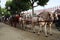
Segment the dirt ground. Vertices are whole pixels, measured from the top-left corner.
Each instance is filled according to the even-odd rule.
[[[3,23],[0,23],[0,40],[60,40],[60,31],[59,31],[56,29],[54,29],[52,30],[53,34],[52,36],[48,35],[48,37],[45,37],[44,33],[40,33],[40,35],[38,35],[35,33],[30,32],[26,31],[16,28],[10,26]]]

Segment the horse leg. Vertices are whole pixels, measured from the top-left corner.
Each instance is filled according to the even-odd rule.
[[[42,32],[43,32],[43,26],[45,26],[45,22],[40,22],[39,25],[39,31]]]
[[[13,22],[11,20],[11,26],[13,26]]]
[[[45,23],[45,35],[47,38],[47,23]]]
[[[32,25],[33,33],[35,33],[35,26],[34,28],[35,23],[33,21]]]
[[[40,28],[39,31],[42,32],[42,25],[40,23],[40,27],[38,28]]]
[[[25,21],[23,19],[22,24],[22,29],[25,30]]]
[[[14,26],[15,28],[17,23],[15,22],[14,22]]]
[[[24,24],[22,20],[21,27],[22,25],[22,29],[24,29]]]
[[[42,33],[42,26],[43,25],[39,24],[38,35],[39,35],[41,31]]]
[[[22,30],[22,21],[19,21],[19,25]]]
[[[51,26],[52,26],[52,22],[49,24],[50,28],[50,35],[52,35],[52,31]]]

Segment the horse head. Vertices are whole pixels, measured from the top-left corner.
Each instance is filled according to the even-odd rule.
[[[54,20],[53,13],[52,12],[48,12],[49,19]]]
[[[58,20],[58,15],[56,11],[55,13],[53,13],[54,20]]]

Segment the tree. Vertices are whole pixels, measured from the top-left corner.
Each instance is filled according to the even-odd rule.
[[[1,6],[0,8],[0,15],[1,13]]]
[[[17,12],[19,12],[27,10],[31,8],[32,8],[32,12],[34,15],[34,6],[33,6],[36,1],[38,3],[36,4],[42,6],[46,5],[49,0],[13,0],[9,2],[7,0],[6,5],[7,10],[9,5],[10,8],[10,11],[14,13],[15,14]]]
[[[13,14],[13,12],[11,8],[12,4],[12,1],[7,1],[5,5],[8,12],[9,10],[11,14],[12,12]],[[13,6],[14,6],[14,5],[13,4]],[[14,10],[14,9],[13,8],[13,10]]]
[[[38,3],[36,4],[42,6],[46,5],[49,0],[30,0],[32,5],[31,4],[32,8],[32,13],[34,16],[34,6],[33,6],[36,1]]]
[[[30,3],[22,0],[13,0],[9,2],[8,0],[6,3],[6,7],[11,13],[12,11],[12,15],[14,13],[15,15],[16,11],[18,13],[22,11],[24,11],[30,9]],[[10,7],[10,9],[7,8]]]
[[[0,16],[6,16],[4,15],[9,16],[10,16],[10,12],[8,11],[6,11],[8,10],[4,8],[0,8]]]

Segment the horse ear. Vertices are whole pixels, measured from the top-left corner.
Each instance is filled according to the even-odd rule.
[[[50,16],[50,13],[48,11],[48,16]]]

